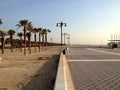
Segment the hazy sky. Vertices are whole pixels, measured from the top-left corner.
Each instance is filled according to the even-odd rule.
[[[120,0],[1,0],[0,5],[0,18],[2,19],[3,23],[0,27],[1,30],[5,30],[14,29],[18,32],[22,31],[21,29],[17,30],[15,25],[21,20],[24,19],[26,19],[32,22],[34,27],[38,27],[47,28],[51,30],[52,31],[50,35],[49,33],[49,37],[48,42],[52,36],[54,42],[60,42],[60,28],[56,27],[56,23],[58,23],[62,21],[66,23],[67,23],[67,27],[65,27],[63,28],[63,32],[72,34],[71,35],[71,43],[74,44],[106,44],[110,38],[110,35],[113,34],[120,34]]]

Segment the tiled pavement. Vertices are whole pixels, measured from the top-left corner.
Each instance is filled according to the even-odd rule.
[[[120,62],[118,61],[114,62],[115,59],[120,59],[120,56],[116,55],[112,55],[98,52],[92,51],[85,48],[70,48],[72,49],[68,50],[67,55],[68,63],[72,77],[75,88],[75,90],[120,90]],[[90,60],[101,60],[103,59],[107,61],[97,61],[99,62],[93,61],[88,61],[84,62],[85,59]],[[109,61],[110,59],[114,61]],[[72,62],[70,61],[71,59],[72,61]],[[73,61],[76,60],[78,61]],[[81,59],[82,61],[80,61]],[[115,50],[114,51],[115,53]],[[117,52],[118,54],[118,51]]]

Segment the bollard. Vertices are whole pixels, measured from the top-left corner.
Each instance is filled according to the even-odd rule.
[[[63,51],[63,55],[67,54],[66,53],[65,48]]]

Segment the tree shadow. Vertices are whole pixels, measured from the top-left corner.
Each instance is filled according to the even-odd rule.
[[[55,56],[51,56],[53,57],[45,63],[37,72],[33,77],[32,75],[30,82],[29,82],[24,86],[20,89],[23,90],[53,90],[56,76],[57,72],[58,64],[60,55],[53,55]]]

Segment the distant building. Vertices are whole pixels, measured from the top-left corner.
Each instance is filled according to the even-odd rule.
[[[118,46],[118,43],[112,42],[110,42],[106,45],[110,48],[117,48],[119,46],[120,48],[120,42]]]

